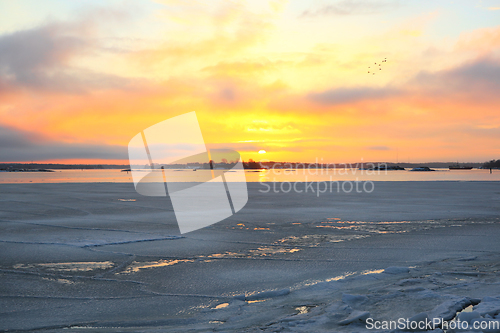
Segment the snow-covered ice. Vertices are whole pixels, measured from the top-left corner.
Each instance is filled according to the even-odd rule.
[[[456,319],[468,321],[495,321],[500,314],[499,246],[500,184],[495,182],[378,182],[373,193],[328,194],[318,197],[314,194],[259,193],[259,183],[249,184],[249,202],[245,208],[227,220],[191,233],[180,235],[170,203],[164,198],[140,197],[130,184],[48,184],[0,185],[0,303],[0,330],[87,331],[206,332],[365,332],[367,318],[387,321],[405,318],[417,321],[436,318],[451,320],[462,310],[472,306],[473,312],[461,312]]]

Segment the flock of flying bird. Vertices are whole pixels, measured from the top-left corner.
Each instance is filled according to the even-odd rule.
[[[375,75],[375,71],[377,67],[375,66],[373,70],[369,69],[371,68],[369,65],[368,70],[368,74],[373,73],[371,74]],[[383,58],[385,59],[378,64],[378,69],[381,70],[382,70],[381,65],[381,63],[385,62],[387,62],[387,58]],[[377,63],[374,64],[377,65]],[[371,71],[373,72],[370,72]]]

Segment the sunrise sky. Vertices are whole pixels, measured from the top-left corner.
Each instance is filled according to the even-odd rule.
[[[317,158],[326,162],[384,161],[394,162],[457,161],[481,162],[500,157],[500,1],[352,0],[283,0],[263,1],[173,0],[137,1],[47,0],[20,1],[0,0],[0,162],[43,161],[70,163],[127,163],[127,146],[130,139],[142,130],[163,120],[195,110],[208,148],[234,148],[246,159],[313,162]],[[370,72],[385,58],[375,76]]]

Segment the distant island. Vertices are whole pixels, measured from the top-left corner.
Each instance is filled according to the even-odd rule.
[[[243,163],[245,169],[260,169],[264,168],[287,169],[329,169],[334,168],[338,169],[351,168],[356,168],[371,170],[400,170],[408,168],[430,167],[431,168],[448,168],[452,162],[405,163],[375,162],[333,163],[313,163],[291,162],[280,162],[272,161],[258,162],[251,159]],[[54,170],[75,170],[112,169],[129,170],[131,165],[111,164],[65,164],[43,163],[0,163],[0,171],[9,172],[50,172]],[[173,164],[162,166],[166,169],[230,169],[234,166],[236,162],[223,160],[218,162],[212,161],[208,163],[197,163]],[[467,163],[467,165],[476,168],[488,169],[493,168],[500,168],[500,159],[481,163]],[[147,168],[150,166],[135,166],[140,168],[142,167]]]
[[[129,165],[95,165],[73,164],[56,164],[34,163],[0,163],[0,172],[53,172],[54,170],[58,170],[79,169],[83,170],[94,169],[120,169],[129,168]]]

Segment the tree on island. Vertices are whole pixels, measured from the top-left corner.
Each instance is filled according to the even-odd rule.
[[[483,168],[488,168],[486,169],[495,168],[500,168],[500,159],[496,160],[492,160],[484,163]]]
[[[249,159],[249,161],[243,163],[245,169],[259,169],[262,167],[258,164],[260,163],[255,162],[253,159]]]

